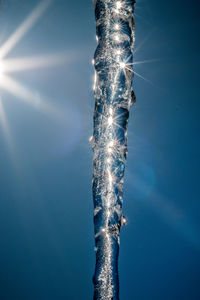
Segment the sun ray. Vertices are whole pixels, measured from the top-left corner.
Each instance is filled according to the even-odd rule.
[[[148,79],[139,74],[140,73],[135,72],[135,71],[134,69],[134,74],[138,77],[149,83],[154,86],[152,82]]]
[[[4,133],[7,143],[10,149],[11,147],[12,149],[12,141],[10,131],[8,124],[6,115],[4,109],[2,100],[0,97],[0,120]]]
[[[6,73],[10,73],[22,71],[27,70],[36,69],[45,67],[49,67],[62,64],[67,62],[71,62],[78,55],[70,55],[70,56],[65,53],[57,53],[57,54],[33,56],[18,58],[7,59],[2,62],[5,74]]]
[[[2,99],[0,97],[0,122],[2,129],[5,141],[7,145],[7,148],[9,152],[9,155],[15,170],[19,170],[19,165],[18,160],[16,154],[17,151],[16,150],[15,144],[13,142],[13,137],[11,134],[10,127],[7,118],[4,108]]]
[[[152,59],[140,61],[136,61],[131,64],[133,65],[137,65],[149,63],[160,61],[162,60],[158,58],[156,59]]]
[[[2,46],[0,49],[0,59],[3,59],[13,48],[23,37],[31,28],[42,15],[48,7],[52,1],[53,0],[43,0],[43,1],[39,3],[36,7],[31,13],[24,21],[16,30],[10,37]]]
[[[154,29],[150,31],[149,34],[146,35],[146,36],[141,42],[135,49],[133,53],[133,56],[135,56],[135,55],[138,51],[147,41],[155,30],[156,29]]]
[[[0,87],[19,99],[23,101],[28,104],[32,105],[35,109],[39,109],[40,111],[48,114],[54,118],[56,118],[56,119],[60,117],[62,113],[60,112],[58,108],[51,104],[50,105],[50,101],[44,97],[41,98],[40,103],[41,104],[37,105],[36,96],[35,97],[35,92],[26,87],[20,83],[16,80],[7,75],[4,74],[1,79],[0,82]]]

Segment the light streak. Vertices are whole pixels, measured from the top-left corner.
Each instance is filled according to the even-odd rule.
[[[127,126],[130,107],[135,101],[135,97],[132,90],[133,70],[134,22],[133,16],[135,0],[95,0],[96,28],[96,33],[98,44],[94,57],[93,63],[95,68],[95,75],[94,94],[95,100],[94,123],[94,130],[93,135],[90,139],[94,154],[93,187],[94,215],[96,262],[95,273],[93,278],[94,286],[94,299],[99,300],[119,300],[118,266],[119,242],[120,227],[126,224],[126,220],[122,213],[122,205],[124,174],[125,163],[127,155]]]
[[[10,59],[6,59],[6,57],[12,50],[16,45],[28,32],[31,28],[42,15],[48,7],[53,0],[44,0],[39,3],[31,13],[5,42],[0,48],[0,88],[5,90],[11,94],[26,102],[35,106],[36,101],[35,100],[35,93],[29,89],[7,75],[9,73],[27,70],[33,69],[56,64],[61,62],[63,59],[63,55],[60,59],[58,55],[51,55],[30,57],[14,58]],[[54,114],[52,107],[43,101],[39,108],[45,112]]]
[[[12,147],[12,141],[10,131],[8,124],[7,118],[5,112],[3,105],[2,99],[0,97],[0,121],[3,128],[4,129],[5,137],[8,143],[10,150]]]
[[[38,106],[36,99],[35,92],[18,81],[10,76],[11,73],[19,72],[41,68],[54,66],[60,64],[71,61],[77,59],[77,55],[75,53],[71,54],[62,53],[46,54],[34,56],[19,57],[9,58],[6,57],[27,33],[43,14],[52,2],[52,0],[43,0],[37,5],[29,15],[0,47],[0,88],[7,91],[7,92],[37,109],[46,114],[48,114],[55,119],[59,120],[62,116],[62,112],[54,105],[52,100],[41,95],[40,102]]]
[[[34,56],[19,57],[7,58],[8,55],[33,26],[44,13],[52,2],[52,0],[43,0],[38,4],[24,21],[23,21],[0,47],[0,90],[3,90],[9,93],[13,96],[26,103],[32,105],[32,107],[46,114],[56,121],[60,121],[63,117],[63,113],[54,103],[54,101],[40,94],[40,101],[38,103],[35,91],[10,76],[12,73],[30,70],[62,64],[65,62],[70,62],[75,59],[77,59],[77,55],[74,53],[69,56],[65,53],[46,54]],[[14,165],[17,166],[16,151],[12,138],[11,131],[8,122],[2,99],[0,99],[0,124],[4,133]]]
[[[64,62],[68,62],[75,58],[75,55],[73,58],[72,54],[70,57],[63,53],[59,53],[55,54],[47,54],[35,56],[30,56],[18,58],[3,59],[3,66],[4,72],[8,74],[9,73],[19,72],[29,70],[39,69],[40,68],[56,66],[60,64],[61,66]],[[0,64],[0,73],[1,71],[1,62]]]
[[[21,101],[23,101],[28,104],[31,105],[37,109],[37,104],[35,96],[35,92],[30,89],[31,88],[26,88],[26,87],[16,80],[7,75],[4,74],[1,79],[0,82],[0,88],[5,90],[11,94],[12,95],[16,97]],[[39,107],[40,111],[41,111],[48,114],[54,118],[57,118],[61,116],[61,114],[58,109],[57,110],[55,106],[49,104],[47,99],[43,97]]]
[[[0,63],[0,77],[2,77],[4,73],[5,69],[5,67],[3,63],[1,61]]]
[[[0,49],[0,59],[1,59],[8,55],[8,54],[14,47],[23,37],[31,28],[42,15],[48,7],[52,1],[53,0],[43,0],[43,1],[39,3],[36,7],[31,13],[24,21],[16,30],[10,37],[3,45]]]

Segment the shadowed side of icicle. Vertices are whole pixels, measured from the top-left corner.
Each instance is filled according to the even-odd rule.
[[[119,252],[119,240],[120,228],[126,221],[122,214],[123,188],[125,163],[127,155],[127,126],[129,115],[130,106],[135,102],[135,98],[132,88],[133,73],[132,64],[133,60],[134,30],[135,29],[133,15],[135,1],[131,0],[95,0],[96,29],[98,44],[94,57],[95,77],[94,94],[95,100],[94,123],[94,130],[91,142],[94,154],[93,161],[93,187],[94,217],[96,260],[95,274],[93,278],[94,286],[94,299],[111,300],[119,300],[118,258]]]

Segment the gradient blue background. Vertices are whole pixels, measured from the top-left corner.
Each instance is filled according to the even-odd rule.
[[[92,166],[92,152],[88,144],[88,138],[92,133],[92,117],[94,104],[92,88],[93,82],[93,67],[90,63],[96,46],[94,16],[92,0],[56,0],[29,32],[12,51],[8,57],[16,57],[63,52],[69,57],[69,61],[60,66],[16,73],[11,76],[35,92],[35,108],[22,102],[1,89],[0,93],[10,132],[9,138],[0,124],[0,300],[55,300],[59,299],[82,300],[92,299],[93,290],[92,281],[94,266],[93,211],[91,188]],[[137,102],[131,112],[128,132],[129,136],[128,146],[129,150],[125,179],[124,211],[129,223],[121,232],[121,242],[119,268],[120,276],[120,300],[200,300],[199,278],[200,256],[199,152],[199,90],[199,14],[200,6],[199,1],[173,0],[166,1],[146,0],[138,0],[136,8],[136,52],[135,61],[158,59],[160,60],[136,66],[135,70],[149,81],[135,76],[134,85]],[[34,0],[4,0],[0,9],[0,44],[2,45],[10,35],[34,8],[38,1]],[[42,95],[64,113],[64,118],[56,120],[38,110]]]

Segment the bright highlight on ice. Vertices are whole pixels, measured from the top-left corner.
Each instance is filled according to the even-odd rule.
[[[124,62],[120,62],[120,68],[124,69],[126,65]]]
[[[114,30],[119,30],[120,28],[119,24],[115,24],[114,28],[116,29]]]
[[[121,1],[117,1],[116,4],[117,9],[120,9],[122,5]]]

